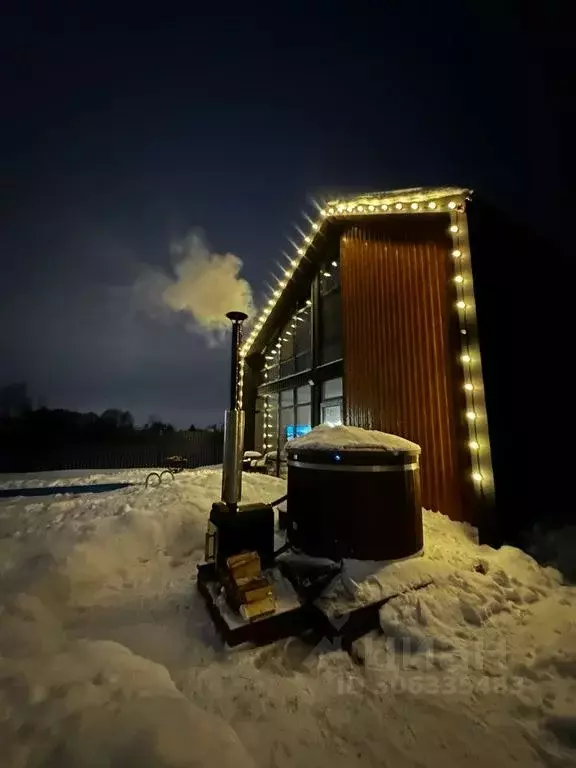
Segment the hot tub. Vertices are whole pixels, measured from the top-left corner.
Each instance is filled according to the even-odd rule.
[[[288,494],[287,507],[288,537],[291,544],[309,555],[339,559],[344,557],[368,560],[398,559],[414,555],[422,549],[423,535],[419,467],[420,447],[405,440],[408,447],[390,450],[383,445],[362,446],[361,441],[354,445],[338,444],[337,435],[334,440],[336,446],[315,444],[312,433],[305,438],[287,444],[288,466]]]

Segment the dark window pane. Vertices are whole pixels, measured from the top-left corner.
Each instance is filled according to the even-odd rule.
[[[330,362],[342,357],[341,332],[340,291],[334,291],[320,298],[320,322],[321,340],[320,359],[322,363]]]

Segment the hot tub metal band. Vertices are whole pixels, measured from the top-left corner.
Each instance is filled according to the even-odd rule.
[[[294,461],[288,461],[287,464],[291,467],[306,469],[319,470],[349,472],[398,472],[413,471],[419,468],[418,462],[409,464],[399,465],[369,465],[325,464]]]

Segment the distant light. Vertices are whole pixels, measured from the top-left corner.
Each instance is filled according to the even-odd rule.
[[[451,233],[457,233],[459,230],[458,226],[456,225],[451,225],[449,229]]]
[[[471,362],[471,358],[470,355],[466,354],[462,354],[460,358],[461,361],[467,363]]]
[[[428,203],[428,207],[433,210],[433,208],[434,210],[437,206],[436,202],[432,201]]]
[[[306,243],[310,243],[312,239],[313,238],[309,235],[307,235],[304,239],[304,240]]]
[[[350,205],[347,210],[348,210],[349,213],[352,213],[354,211],[354,207],[356,206]]]
[[[461,329],[460,333],[463,335],[467,335],[467,330],[463,329]]]
[[[358,212],[362,212],[364,211],[364,207],[362,206],[358,206],[358,209],[357,207]]]
[[[273,306],[275,303],[274,299],[270,299],[268,302],[269,307],[270,306]]]
[[[293,267],[297,267],[299,263],[299,260],[295,259],[290,262]]]
[[[298,247],[297,252],[300,255],[304,255],[305,251],[305,249],[303,248],[299,248]]]
[[[334,215],[335,211],[335,209],[333,208],[329,208],[328,210],[328,214],[330,215]]]
[[[307,299],[306,301],[306,305],[309,306],[311,306],[312,302],[310,299]]]
[[[479,443],[476,441],[470,441],[468,444],[470,449],[474,451],[480,450],[479,449]]]
[[[456,304],[456,306],[460,309],[465,309],[466,307],[466,303],[463,301],[458,301]]]
[[[327,215],[327,211],[324,209],[320,209],[320,215],[324,217]]]
[[[458,283],[460,284],[464,282],[464,277],[461,275],[456,275],[454,278],[454,282]]]
[[[403,206],[402,207],[402,203],[398,202],[399,203],[396,203],[395,207],[397,210],[401,210]]]
[[[419,207],[418,203],[414,202],[413,202],[410,207],[414,210],[417,210]]]
[[[382,203],[381,208],[383,211],[387,211],[389,206],[387,204],[383,204]]]
[[[473,411],[470,411],[466,412],[466,418],[470,421],[475,421],[477,417],[475,412]]]
[[[335,261],[332,261],[331,264],[333,267],[337,267],[338,265],[339,264]]]
[[[276,345],[276,348],[280,348],[281,347],[281,343],[279,341]]]
[[[462,252],[459,250],[457,249],[452,251],[452,256],[456,258],[458,258],[462,256]]]
[[[448,208],[452,210],[455,209],[457,205],[456,202],[452,201],[451,200],[448,204]]]
[[[334,457],[333,456],[335,462],[340,462],[342,458],[340,454],[335,454]]]
[[[316,230],[320,229],[319,228],[319,224],[316,222],[315,221],[312,225],[312,228]]]
[[[473,384],[469,383],[467,383],[464,385],[464,389],[468,391],[473,391],[474,389],[474,388]]]
[[[331,273],[327,272],[323,272],[323,276],[326,277],[331,277]]]
[[[345,206],[343,205],[338,205],[338,210],[339,212],[343,212],[345,210]]]
[[[273,294],[274,297],[279,297],[281,293],[281,291],[279,290],[275,290]]]
[[[474,472],[473,474],[472,472],[472,479],[476,482],[482,482],[483,478],[482,474],[478,472]]]
[[[279,282],[279,286],[282,288],[286,286],[287,282],[284,280],[280,281]],[[285,273],[286,275],[286,271],[285,269]]]
[[[369,205],[368,210],[369,208],[369,211],[373,212],[375,210],[375,206],[373,205]]]

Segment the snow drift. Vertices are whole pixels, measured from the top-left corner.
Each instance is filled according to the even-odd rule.
[[[474,529],[425,511],[426,556],[391,565],[349,563],[326,597],[336,608],[343,601],[388,596],[380,612],[380,630],[354,643],[355,662],[335,644],[323,640],[315,647],[295,638],[261,649],[225,651],[194,588],[195,568],[202,558],[206,520],[211,502],[220,495],[220,474],[212,469],[187,472],[157,489],[143,488],[144,470],[117,472],[135,485],[111,493],[4,499],[0,503],[0,734],[3,764],[9,767],[131,765],[174,767],[214,765],[348,768],[389,765],[396,768],[573,765],[576,752],[576,589],[564,585],[554,568],[543,568],[521,551],[508,547],[497,551],[477,544]],[[249,474],[244,478],[244,501],[269,500],[282,496],[283,481]],[[79,484],[60,474],[10,479],[10,486]],[[110,479],[110,474],[85,478],[87,484]]]

